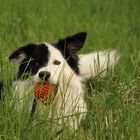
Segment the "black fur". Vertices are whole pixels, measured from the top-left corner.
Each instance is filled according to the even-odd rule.
[[[32,43],[29,44],[25,46],[21,47],[12,53],[9,57],[9,61],[13,59],[19,59],[19,56],[21,53],[25,53],[27,57],[28,58],[29,58],[33,51],[36,49],[37,45]]]
[[[83,46],[86,39],[87,33],[85,32],[81,32],[76,34],[75,35],[66,37],[67,38],[61,39],[59,40],[58,43],[55,44],[56,48],[60,50],[62,54],[67,61],[70,66],[75,72],[75,73],[79,74],[79,69],[78,64],[79,66],[79,57],[78,59],[77,53]]]
[[[39,68],[43,67],[48,61],[49,54],[48,49],[45,44],[29,44],[25,46],[20,48],[14,52],[14,53],[10,55],[9,60],[15,59],[15,58],[19,59],[18,58],[19,53],[25,53],[27,57],[19,64],[19,67],[17,75],[18,80],[20,78],[27,79],[30,75],[34,75],[38,72]]]

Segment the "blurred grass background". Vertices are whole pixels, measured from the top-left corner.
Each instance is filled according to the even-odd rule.
[[[118,64],[116,67],[114,72],[109,73],[105,79],[96,79],[94,82],[94,89],[92,82],[88,83],[86,92],[88,93],[87,101],[89,105],[89,113],[83,127],[76,132],[76,136],[72,136],[71,131],[66,129],[61,139],[80,139],[84,140],[99,139],[114,139],[119,140],[124,139],[139,140],[140,138],[140,75],[140,0],[82,0],[39,0],[41,1],[33,0],[0,0],[0,75],[1,79],[9,79],[16,73],[15,66],[6,61],[6,57],[15,49],[27,43],[32,42],[36,43],[48,41],[54,41],[67,35],[82,31],[87,31],[88,37],[84,47],[81,51],[81,53],[86,53],[95,50],[111,49],[109,48],[117,49],[121,56]],[[22,115],[8,108],[3,108],[2,103],[0,105],[0,139],[4,140],[37,139],[46,139],[44,140],[54,139],[50,130],[50,126],[45,123],[25,130],[27,116],[28,116],[26,111]],[[7,87],[7,93],[9,87]]]

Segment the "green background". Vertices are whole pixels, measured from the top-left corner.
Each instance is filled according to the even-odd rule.
[[[89,108],[89,112],[87,117],[83,124],[74,134],[67,127],[60,139],[91,140],[111,139],[122,140],[140,140],[140,69],[140,0],[63,0],[0,0],[0,76],[3,80],[11,78],[16,73],[16,69],[15,65],[9,63],[6,59],[15,49],[30,42],[38,43],[43,42],[52,42],[71,34],[82,31],[86,31],[88,34],[87,40],[84,47],[81,51],[83,53],[87,53],[94,50],[117,49],[120,55],[119,61],[113,72],[108,72],[107,78],[98,78],[90,82],[86,86],[85,91]],[[28,112],[17,112],[12,108],[10,108],[10,100],[8,95],[10,95],[9,86],[7,86],[5,90],[5,95],[7,95],[6,101],[6,105],[3,106],[2,102],[0,102],[0,139],[4,140],[37,139],[44,140],[55,139],[53,127],[44,120],[41,124],[38,117],[38,126],[32,123],[28,126],[27,119],[28,121]]]

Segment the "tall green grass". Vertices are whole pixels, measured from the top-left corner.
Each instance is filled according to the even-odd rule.
[[[15,66],[6,61],[6,57],[14,50],[20,46],[30,42],[36,42],[53,41],[70,34],[80,31],[88,31],[88,37],[84,47],[81,51],[81,53],[87,53],[93,50],[100,50],[112,48],[117,49],[120,54],[120,59],[114,71],[108,72],[107,77],[103,79],[98,77],[92,81],[88,82],[85,86],[86,101],[88,105],[88,114],[86,118],[82,123],[80,128],[73,134],[67,127],[61,135],[62,140],[78,139],[87,140],[114,139],[119,140],[123,139],[138,140],[140,139],[140,118],[139,120],[140,112],[140,45],[140,0],[82,0],[78,1],[74,0],[39,0],[41,1],[33,0],[0,0],[0,78],[6,80],[13,77],[16,72]],[[4,103],[0,101],[0,140],[19,140],[21,139],[26,140],[35,139],[39,140],[46,139],[44,140],[55,139],[53,125],[46,120],[39,121],[43,119],[38,117],[36,125],[28,122],[29,116],[27,109],[22,112],[17,112],[14,106],[10,105],[12,90],[8,84],[4,92],[6,96]]]

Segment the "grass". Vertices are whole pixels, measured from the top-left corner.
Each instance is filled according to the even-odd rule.
[[[82,0],[78,1],[74,0],[43,0],[39,1],[35,0],[25,0],[23,1],[19,0],[0,0],[0,75],[1,79],[9,79],[16,73],[15,66],[6,61],[5,58],[14,50],[18,47],[30,42],[36,42],[53,41],[70,34],[80,31],[88,31],[88,37],[85,46],[80,52],[85,53],[95,50],[100,50],[112,48],[117,49],[121,56],[119,61],[113,72],[108,72],[107,78],[97,78],[93,81],[88,82],[85,89],[87,103],[89,110],[86,120],[84,120],[81,127],[76,131],[74,136],[69,129],[65,129],[61,138],[63,140],[77,139],[86,140],[100,140],[104,139],[115,140],[139,140],[140,138],[140,73],[140,15],[139,17],[140,10],[139,6],[140,2],[139,0],[90,0],[86,1]],[[44,139],[46,140],[55,139],[54,134],[54,127],[46,121],[41,122],[39,118],[37,119],[38,125],[29,124],[28,119],[29,115],[27,111],[20,112],[16,112],[14,106],[10,107],[10,98],[11,90],[9,86],[5,90],[5,94],[7,97],[5,100],[5,107],[0,101],[0,140],[28,140],[33,139],[40,140]]]

